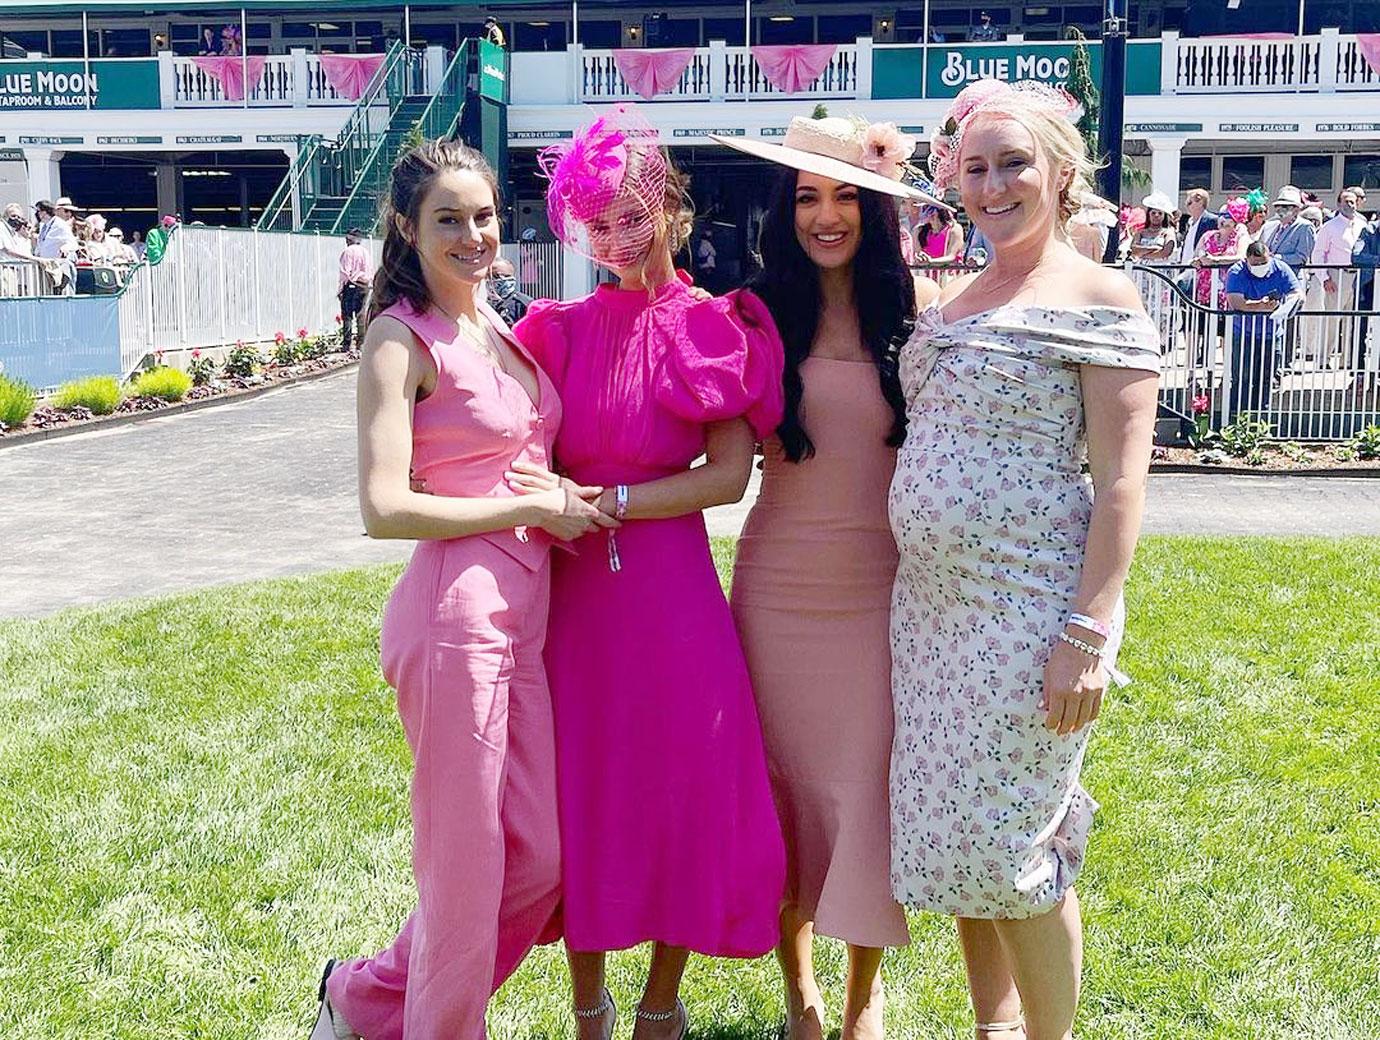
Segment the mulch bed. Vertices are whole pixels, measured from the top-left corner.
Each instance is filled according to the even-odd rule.
[[[1249,465],[1245,459],[1227,455],[1219,450],[1211,450],[1157,446],[1152,457],[1152,472],[1244,472],[1266,474],[1290,474],[1380,476],[1380,460],[1348,458],[1338,452],[1344,445],[1334,443],[1293,445],[1287,451],[1280,445],[1271,443],[1263,448],[1263,461],[1257,465]]]
[[[356,364],[359,359],[358,350],[335,352],[322,357],[286,366],[270,364],[251,377],[219,377],[207,385],[192,387],[180,401],[170,402],[155,398],[125,398],[111,415],[96,415],[84,407],[62,410],[49,407],[38,407],[23,424],[13,427],[0,426],[0,443],[63,434],[111,423],[122,424],[147,416],[186,409],[190,406],[203,407],[207,404],[263,391],[273,387],[320,376]]]

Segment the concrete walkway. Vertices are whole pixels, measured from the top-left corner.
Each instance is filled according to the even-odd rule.
[[[220,407],[0,450],[0,615],[39,615],[64,607],[127,597],[165,594],[210,585],[403,560],[411,545],[370,540],[363,534],[355,496],[354,375],[352,371]],[[1157,533],[1380,536],[1380,480],[1165,474],[1153,478],[1146,530]],[[755,492],[755,482],[744,503],[711,511],[709,525],[713,534],[737,535]]]

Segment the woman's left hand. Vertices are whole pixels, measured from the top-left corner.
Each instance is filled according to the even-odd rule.
[[[1040,707],[1047,711],[1046,728],[1062,736],[1077,732],[1099,716],[1109,677],[1103,662],[1059,639],[1054,645],[1043,672],[1044,692]]]
[[[687,286],[691,298],[697,302],[702,302],[714,299],[714,295],[702,286],[694,285]]]
[[[589,501],[595,500],[604,489],[597,487],[587,487],[551,471],[545,467],[522,460],[514,462],[505,476],[510,486],[521,493],[537,493],[563,488],[572,494]]]

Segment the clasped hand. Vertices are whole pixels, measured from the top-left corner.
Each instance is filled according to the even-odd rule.
[[[541,497],[533,500],[541,512],[540,527],[558,539],[571,541],[598,529],[615,529],[621,526],[620,522],[597,507],[597,502],[604,491],[603,487],[582,485],[554,473],[542,466],[520,460],[515,462],[505,476],[512,488],[522,494]]]

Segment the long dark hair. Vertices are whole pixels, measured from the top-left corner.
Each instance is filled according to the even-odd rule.
[[[380,219],[385,233],[380,264],[374,279],[370,311],[370,321],[392,304],[405,299],[420,313],[431,305],[431,294],[424,277],[416,247],[399,225],[398,216],[416,232],[422,201],[436,178],[446,170],[462,170],[477,173],[487,182],[493,193],[495,210],[501,210],[502,198],[496,176],[482,153],[455,140],[427,140],[405,152],[394,164]]]
[[[928,211],[917,229],[916,244],[917,248],[922,251],[926,249],[931,235],[937,235],[946,241],[954,218],[950,211],[943,209],[933,208],[933,212],[938,215],[941,226],[940,231],[935,231],[930,224]]]
[[[761,228],[759,243],[762,267],[747,284],[768,306],[786,347],[784,376],[785,412],[777,431],[787,458],[794,463],[814,455],[814,447],[799,415],[804,385],[798,368],[810,353],[818,329],[822,300],[818,268],[799,244],[795,229],[797,171],[787,168],[774,186]],[[905,437],[905,404],[898,377],[898,352],[913,330],[916,314],[914,281],[901,255],[899,218],[895,201],[879,193],[859,189],[862,238],[853,263],[853,287],[862,339],[878,370],[882,393],[895,416],[886,444],[897,447]]]

